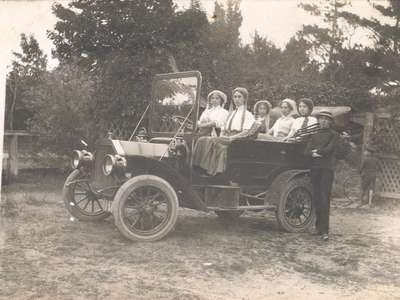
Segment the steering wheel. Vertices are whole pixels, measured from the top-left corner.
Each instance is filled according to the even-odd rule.
[[[178,115],[173,115],[171,118],[172,121],[176,123],[179,127],[179,129],[182,125],[185,122],[185,124],[183,128],[183,129],[192,130],[194,128],[192,120],[188,119],[185,121],[185,119],[187,118]]]

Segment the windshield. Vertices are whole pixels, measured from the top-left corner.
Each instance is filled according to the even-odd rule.
[[[188,117],[186,125],[182,127],[185,132],[189,132],[193,130],[192,122],[196,101],[198,85],[198,78],[194,76],[192,77],[161,79],[156,80],[153,86],[153,107],[151,115],[151,128],[152,132],[175,132],[179,129],[186,118]],[[187,116],[191,113],[189,117]]]

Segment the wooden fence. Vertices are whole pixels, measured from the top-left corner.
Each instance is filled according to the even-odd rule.
[[[369,143],[374,144],[377,148],[376,156],[379,158],[380,164],[380,171],[378,175],[378,183],[377,195],[383,197],[400,199],[400,118],[388,113],[381,113],[377,114],[367,113],[364,129],[364,134],[363,151]]]
[[[21,143],[21,138],[28,139],[32,139],[32,137],[37,137],[37,134],[33,134],[29,132],[21,130],[5,130],[4,135],[3,151],[2,152],[3,168],[2,172],[6,180],[14,179],[18,176],[20,168],[20,154],[19,156],[20,151],[19,146]],[[30,143],[23,142],[23,147],[26,152],[26,145]]]

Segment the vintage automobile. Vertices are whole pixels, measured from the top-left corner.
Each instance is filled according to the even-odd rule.
[[[66,208],[73,217],[83,221],[95,221],[105,219],[112,214],[117,228],[126,238],[136,241],[153,241],[161,239],[173,229],[177,221],[179,207],[189,208],[203,211],[213,211],[220,217],[226,219],[236,219],[246,210],[260,211],[269,210],[275,211],[278,223],[283,230],[290,232],[298,232],[306,230],[313,223],[314,215],[309,175],[309,161],[303,154],[305,142],[281,142],[252,139],[245,139],[232,142],[228,147],[227,170],[222,175],[210,177],[200,176],[192,167],[192,154],[196,141],[199,137],[196,126],[198,118],[202,75],[195,71],[156,75],[152,87],[152,98],[149,104],[130,139],[124,140],[113,139],[111,134],[97,143],[93,154],[86,149],[74,151],[72,159],[73,172],[67,177],[63,190],[63,197]],[[333,108],[334,115],[338,116],[349,110],[348,108]],[[145,119],[148,128],[138,130]]]

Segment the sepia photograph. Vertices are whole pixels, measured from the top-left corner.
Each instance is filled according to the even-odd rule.
[[[400,300],[400,0],[0,0],[0,167],[0,300],[98,300],[102,299],[241,300]]]

